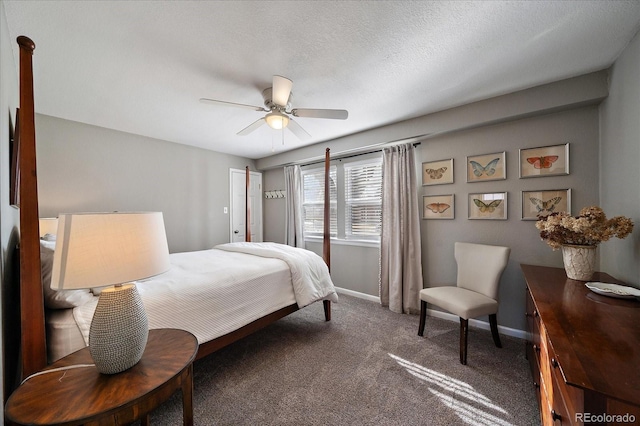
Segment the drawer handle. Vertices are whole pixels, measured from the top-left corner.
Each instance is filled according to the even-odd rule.
[[[554,411],[556,410],[551,410],[551,415],[552,419],[554,422],[558,420],[562,421],[562,416],[559,414]]]
[[[551,359],[551,366],[552,364],[553,368],[557,368],[559,364],[558,363],[556,359],[554,358]]]

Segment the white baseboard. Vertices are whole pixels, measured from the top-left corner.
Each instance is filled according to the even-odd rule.
[[[381,302],[379,297],[359,292],[343,288],[337,287],[335,287],[337,292],[345,294],[351,296],[379,303]]]
[[[380,303],[380,298],[376,296],[371,295],[339,287],[335,287],[337,292],[362,299],[375,302]],[[526,333],[525,331],[502,326],[498,326],[499,333],[509,336],[521,339],[526,339]],[[448,320],[454,322],[459,322],[459,317],[449,313],[437,310],[427,309],[427,314],[433,317]],[[490,325],[486,322],[470,318],[469,323],[470,326],[486,330],[490,330]]]
[[[441,311],[431,309],[427,309],[427,314],[430,316],[455,322],[459,322],[459,317],[449,313]],[[526,338],[526,332],[521,330],[511,328],[502,326],[498,326],[499,333],[510,336],[525,340]],[[469,319],[469,325],[478,328],[486,330],[490,330],[490,326],[488,322],[486,322],[474,319]]]

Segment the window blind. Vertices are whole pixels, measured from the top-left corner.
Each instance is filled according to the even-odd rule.
[[[378,239],[381,232],[382,208],[382,163],[378,160],[373,161],[348,163],[344,165],[345,175],[345,238],[364,239]]]
[[[323,228],[324,218],[324,168],[307,170],[302,172],[303,184],[303,202],[304,232],[305,236],[322,236],[324,232]],[[330,234],[333,238],[337,236],[337,191],[336,182],[337,174],[335,166],[331,166],[329,171],[330,177]]]

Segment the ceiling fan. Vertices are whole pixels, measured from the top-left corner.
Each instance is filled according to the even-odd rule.
[[[293,82],[287,78],[274,74],[272,87],[265,89],[262,93],[264,101],[264,107],[211,99],[201,98],[200,101],[206,103],[238,107],[260,111],[268,113],[237,133],[242,136],[247,135],[254,131],[266,122],[272,128],[277,130],[287,128],[293,132],[299,139],[305,139],[311,137],[291,116],[297,117],[335,119],[348,119],[348,110],[325,109],[291,108],[292,94],[291,90]]]

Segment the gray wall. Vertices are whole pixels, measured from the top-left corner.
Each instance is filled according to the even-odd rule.
[[[229,241],[229,215],[223,213],[223,207],[229,207],[229,168],[243,169],[247,164],[254,170],[253,161],[243,158],[56,118],[44,115],[36,115],[39,185],[40,217],[51,217],[62,213],[96,211],[163,211],[170,252],[179,252],[205,249],[217,244]]]
[[[601,269],[626,282],[640,286],[640,98],[640,35],[638,33],[615,63],[611,70],[610,91],[609,97],[602,103],[600,113],[600,165],[601,171],[600,194],[601,204],[609,214],[631,217],[635,223],[635,231],[624,240],[614,239],[600,245],[601,259]]]
[[[13,268],[14,248],[18,241],[19,211],[9,205],[9,128],[15,124],[15,114],[18,103],[18,87],[17,66],[12,53],[12,46],[15,41],[10,39],[5,15],[4,3],[0,1],[0,260],[0,277],[1,281],[0,302],[0,313],[2,317],[2,324],[0,344],[2,348],[0,352],[0,376],[3,384],[8,383],[13,386],[15,368],[18,354],[16,342],[7,340],[6,329],[11,323],[16,321],[16,306],[7,306],[8,300],[12,300],[11,293],[16,291],[18,271]],[[3,385],[0,389],[1,402],[5,400],[5,389]],[[0,419],[4,419],[4,402],[0,407]]]
[[[263,206],[264,218],[263,235],[264,241],[269,241],[281,243],[285,243],[285,229],[286,199],[263,199]],[[268,170],[263,173],[263,187],[265,191],[274,190],[285,190],[284,170],[281,168]]]
[[[555,252],[540,240],[534,221],[521,221],[521,190],[572,189],[572,213],[576,213],[580,208],[598,203],[598,106],[592,106],[463,131],[425,141],[420,146],[421,162],[454,158],[454,184],[427,186],[420,188],[420,195],[455,194],[455,220],[422,220],[423,271],[425,287],[446,283],[455,283],[456,266],[453,254],[454,242],[459,241],[508,246],[512,249],[509,263],[503,275],[500,290],[500,305],[498,320],[501,325],[521,330],[525,328],[524,313],[525,287],[520,267],[521,263],[562,267],[562,257],[560,251]],[[519,179],[519,162],[518,149],[561,144],[570,142],[570,175],[564,176]],[[507,180],[466,183],[465,156],[492,153],[506,151]],[[507,192],[508,220],[468,220],[468,193]]]
[[[425,220],[421,221],[424,287],[455,282],[456,269],[452,246],[456,240],[510,246],[512,250],[510,261],[502,279],[500,293],[501,305],[497,320],[501,326],[524,330],[524,279],[520,270],[520,262],[562,267],[561,253],[550,249],[539,237],[533,221],[521,221],[521,190],[572,189],[573,212],[599,202],[598,145],[598,105],[607,95],[607,71],[601,71],[448,110],[305,148],[258,160],[257,167],[268,169],[266,175],[282,175],[280,164],[309,161],[324,153],[324,147],[330,147],[333,155],[367,149],[382,143],[401,139],[420,140],[418,163],[454,157],[454,184],[420,187],[417,196],[455,193],[455,220]],[[332,275],[338,286],[378,297],[378,250],[367,247],[341,246],[332,244]],[[570,142],[570,176],[519,179],[518,149],[562,144]],[[465,156],[507,151],[507,180],[466,184]],[[467,220],[467,195],[471,192],[508,192],[508,221]],[[271,204],[265,204],[265,227],[274,229],[282,218],[275,213]],[[315,244],[308,244],[309,249],[316,250]],[[430,136],[414,138],[410,137],[425,134]]]

